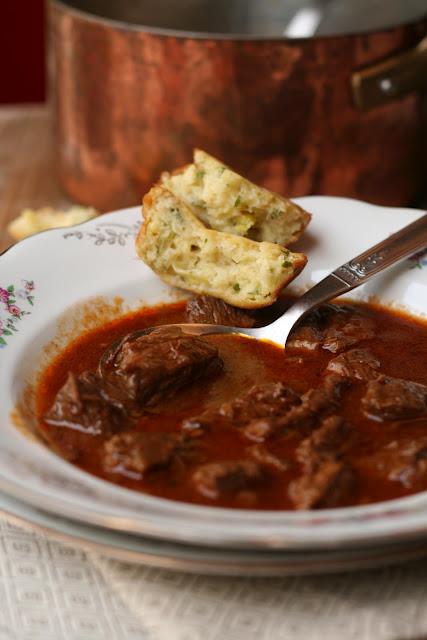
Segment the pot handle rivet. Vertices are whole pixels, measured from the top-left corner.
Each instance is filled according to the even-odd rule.
[[[388,102],[414,91],[421,91],[427,88],[427,36],[412,49],[401,54],[388,59],[378,64],[356,71],[351,77],[352,92],[355,105],[360,109],[368,109]]]

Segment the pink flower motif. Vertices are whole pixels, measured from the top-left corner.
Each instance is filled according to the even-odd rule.
[[[25,283],[25,289],[30,292],[34,290],[34,281],[24,281]]]
[[[19,307],[17,305],[11,304],[12,305],[8,305],[8,310],[12,315],[20,317],[21,311]]]
[[[7,290],[0,287],[0,301],[3,302],[7,303],[9,299],[10,294],[9,293]]]

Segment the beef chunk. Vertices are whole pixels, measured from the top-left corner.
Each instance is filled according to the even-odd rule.
[[[374,338],[374,323],[372,319],[358,313],[350,312],[348,318],[344,318],[342,315],[337,316],[338,322],[329,327],[325,333],[323,344],[323,349],[327,350],[333,353],[338,353],[363,340]]]
[[[322,388],[317,389],[311,389],[302,396],[302,401],[300,405],[294,407],[287,413],[286,417],[288,423],[299,423],[304,422],[308,419],[315,418],[323,413],[335,407],[337,399],[335,396],[335,387],[333,393],[328,393],[328,391]]]
[[[414,490],[421,488],[427,477],[427,445],[415,446],[412,445],[409,449],[403,450],[400,456],[402,460],[400,465],[395,464],[393,469],[389,474],[390,479],[401,482],[406,488]]]
[[[326,413],[337,407],[337,399],[333,393],[322,388],[311,389],[302,396],[300,404],[293,406],[284,414],[251,421],[244,429],[244,433],[248,439],[258,442],[261,442],[271,435],[289,428],[313,427],[318,419]]]
[[[265,446],[261,444],[257,444],[252,446],[248,448],[248,452],[252,458],[264,466],[269,467],[278,471],[286,471],[289,467],[289,460],[284,459],[278,457],[269,451]]]
[[[341,416],[333,415],[323,420],[321,426],[314,431],[310,436],[302,441],[298,447],[296,453],[297,459],[303,464],[306,469],[314,469],[319,462],[319,460],[328,458],[335,459],[339,458],[352,441],[354,430]]]
[[[322,345],[324,336],[320,330],[314,326],[306,325],[302,325],[293,330],[287,342],[287,347],[290,347],[311,352],[318,350]]]
[[[355,480],[355,474],[351,467],[345,462],[330,459],[326,459],[315,468],[289,484],[289,496],[298,510],[336,507],[343,503],[349,496],[354,486]]]
[[[336,402],[339,402],[341,399],[344,391],[350,387],[352,383],[351,380],[336,373],[327,373],[324,378],[322,383],[322,387],[326,393],[330,398]]]
[[[104,367],[107,379],[111,382],[115,381],[131,402],[136,402],[140,407],[153,405],[164,397],[192,384],[198,379],[215,376],[224,367],[216,348],[205,340],[186,334],[179,328],[159,328],[148,334],[137,337],[125,337],[110,356]]]
[[[102,462],[105,472],[120,474],[137,479],[152,470],[168,466],[172,461],[181,441],[179,435],[167,433],[129,432],[115,435],[104,443],[103,456]]]
[[[401,439],[393,441],[382,447],[377,451],[368,456],[363,458],[362,467],[368,470],[369,474],[400,483],[406,488],[414,491],[422,489],[427,479],[427,436],[415,439],[409,436],[406,442]]]
[[[94,436],[111,434],[118,430],[126,421],[124,409],[118,398],[110,398],[107,388],[95,373],[86,372],[77,377],[71,371],[64,386],[60,389],[50,410],[45,414],[44,419],[47,424],[59,427],[65,427],[80,431]]]
[[[265,483],[267,479],[267,475],[260,465],[251,461],[223,461],[225,462],[210,463],[200,466],[194,473],[192,477],[193,484],[199,493],[209,498],[215,499],[227,494],[230,494],[258,487]]]
[[[372,319],[364,315],[362,311],[358,312],[353,309],[349,310],[345,306],[324,305],[313,311],[303,320],[291,334],[287,344],[292,347],[309,351],[314,351],[322,348],[337,354],[362,340],[371,339],[374,335],[374,323]]]
[[[382,420],[407,419],[418,417],[423,415],[427,415],[427,386],[406,380],[405,380],[382,375],[377,378],[369,382],[365,396],[362,399],[362,407],[367,415]]]
[[[318,419],[338,406],[343,388],[347,386],[348,382],[340,376],[332,374],[325,377],[322,388],[309,390],[302,397],[281,382],[256,385],[243,395],[214,409],[210,409],[199,415],[185,420],[182,425],[183,429],[198,436],[205,430],[214,425],[226,428],[231,427],[239,427],[247,438],[256,442],[261,442],[274,433],[289,427],[313,427]]]
[[[199,415],[185,420],[182,425],[184,430],[196,432],[201,429],[207,429],[214,424],[225,427],[235,427],[242,428],[250,422],[268,416],[281,415],[292,406],[300,402],[299,396],[291,389],[280,382],[275,383],[267,383],[263,385],[254,385],[243,395],[221,405],[214,409],[210,409]]]
[[[249,328],[255,326],[255,318],[252,313],[232,306],[219,299],[208,296],[196,296],[189,299],[186,305],[186,313],[188,321],[192,323],[214,324]]]
[[[378,371],[380,364],[378,359],[366,349],[353,349],[334,358],[329,362],[326,371],[335,373],[351,379],[366,380],[371,380],[378,376]]]
[[[299,396],[290,388],[280,382],[274,383],[266,383],[263,385],[255,385],[249,389],[247,393],[229,403],[224,403],[220,408],[220,414],[231,420],[243,423],[255,418],[267,416],[279,415],[300,402]]]

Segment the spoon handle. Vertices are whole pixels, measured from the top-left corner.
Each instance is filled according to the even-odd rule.
[[[336,269],[333,274],[347,285],[349,291],[367,281],[373,276],[387,267],[415,252],[420,250],[427,246],[427,214],[426,214],[405,227]]]
[[[302,304],[307,309],[351,290],[367,282],[370,278],[389,266],[427,246],[427,213],[418,219],[339,267],[304,294],[297,302]]]
[[[363,284],[373,276],[387,267],[427,246],[427,214],[387,238],[339,267],[309,290],[294,303],[283,316],[267,327],[256,330],[260,337],[265,337],[280,343],[284,344],[291,330],[297,321],[301,319],[310,311],[318,306]]]

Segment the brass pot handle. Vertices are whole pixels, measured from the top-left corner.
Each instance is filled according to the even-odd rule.
[[[353,74],[351,80],[353,97],[356,107],[360,109],[366,109],[389,102],[410,92],[417,91],[427,88],[427,36],[412,49],[402,54],[389,58],[383,62],[358,71]]]

